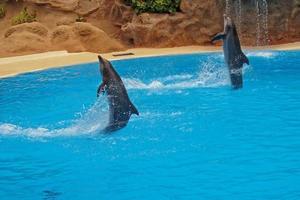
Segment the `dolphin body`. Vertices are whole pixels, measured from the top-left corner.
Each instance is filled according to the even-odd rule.
[[[244,62],[245,63],[249,65],[249,61],[248,59],[242,51],[241,49],[240,42],[236,28],[236,27],[234,23],[231,19],[231,18],[224,15],[224,31],[215,35],[211,40],[212,44],[215,41],[219,40],[223,40],[223,49],[224,53],[225,61],[229,69],[230,77],[232,86],[234,89],[238,89],[243,87],[243,75],[242,70]]]
[[[106,91],[109,105],[109,121],[108,126],[103,130],[106,132],[111,132],[116,131],[126,126],[132,114],[139,115],[139,112],[130,100],[124,85],[120,77],[113,67],[111,63],[107,60],[98,55],[100,66],[100,70],[102,77],[102,82],[99,86],[97,92],[97,97],[102,91],[103,95]]]

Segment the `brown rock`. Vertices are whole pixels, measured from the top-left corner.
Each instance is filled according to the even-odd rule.
[[[75,10],[76,13],[82,16],[85,16],[90,14],[98,10],[99,9],[99,5],[98,0],[79,0],[78,5]]]
[[[293,9],[291,14],[291,18],[294,19],[299,15],[300,15],[300,0],[294,0],[294,2]]]
[[[76,37],[74,32],[73,31],[71,26],[63,25],[60,26],[52,32],[51,39],[52,43],[57,44],[63,43],[67,41]]]
[[[60,26],[52,32],[51,39],[51,44],[57,48],[59,49],[63,49],[67,50],[71,52],[79,52],[86,51],[86,50],[83,45],[79,42],[78,43],[78,39],[73,31],[72,27],[71,26],[63,25],[61,26]]]
[[[55,8],[64,11],[73,11],[78,7],[79,1],[80,0],[25,0],[23,1],[34,3],[38,5],[47,5],[53,8]]]
[[[61,19],[58,19],[58,21],[56,23],[57,26],[65,25],[69,25],[75,23],[76,19],[74,18],[65,17]]]
[[[180,10],[185,13],[189,14],[193,14],[192,12],[196,9],[199,4],[197,4],[197,0],[181,0],[180,5]]]
[[[115,25],[119,25],[120,26],[125,23],[129,22],[132,18],[134,13],[131,7],[125,5],[123,0],[101,0],[99,6],[99,12],[101,17],[108,18],[112,20]]]
[[[98,28],[88,23],[77,22],[70,26],[63,25],[56,28],[53,32],[51,36],[51,43],[56,46],[63,48],[71,52],[81,51],[100,52],[105,52],[122,50],[123,46],[115,40],[109,37],[105,32]]]
[[[59,10],[64,11],[74,12],[80,15],[84,16],[92,13],[96,11],[99,7],[98,1],[96,0],[23,0],[25,1],[33,3],[37,5],[46,5]]]
[[[24,32],[22,33],[18,33],[14,34],[7,38],[3,39],[0,43],[1,47],[1,51],[3,51],[9,53],[16,53],[23,54],[37,52],[42,52],[48,49],[49,49],[49,45],[47,39],[44,38],[38,35],[28,32]]]
[[[41,23],[35,22],[31,22],[33,23],[26,23],[14,26],[13,26],[6,31],[4,35],[5,37],[9,37],[14,34],[18,33],[27,32],[43,37],[46,37],[48,33],[48,29],[43,25]]]
[[[169,32],[169,27],[170,21],[167,14],[163,15],[162,13],[161,15],[144,13],[140,15],[135,15],[131,23],[125,25],[121,28],[123,39],[126,40],[128,44],[132,43],[136,47],[147,46],[151,47],[160,46],[166,45],[170,38],[165,38],[172,35]]]
[[[144,13],[137,16],[131,7],[126,5],[124,0],[24,0],[15,4],[10,0],[6,4],[6,16],[0,20],[1,27],[0,32],[4,36],[0,41],[1,48],[0,53],[5,56],[9,52],[15,55],[53,50],[85,51],[104,52],[123,49],[122,45],[113,38],[117,38],[130,47],[164,47],[188,45],[202,45],[209,44],[210,39],[214,34],[223,30],[223,15],[225,8],[225,0],[181,0],[180,7],[181,12],[170,14],[158,14]],[[300,41],[300,0],[286,0],[284,1],[268,1],[269,14],[268,17],[268,28],[271,44]],[[242,21],[238,31],[241,41],[243,45],[255,45],[256,38],[257,16],[254,1],[247,1],[242,1]],[[40,23],[36,22],[28,24],[22,24],[5,29],[11,25],[11,19],[19,13],[23,7],[27,7],[31,10],[37,10],[37,19]],[[75,23],[77,15],[84,16],[88,23]],[[233,4],[237,1],[231,0]],[[232,10],[234,16],[235,9]]]
[[[180,9],[182,11],[174,14],[153,14],[145,13],[138,15],[134,15],[132,21],[122,26],[121,30],[122,32],[122,37],[128,44],[132,44],[139,47],[143,46],[156,47],[172,46],[193,45],[201,45],[209,43],[211,37],[216,33],[222,30],[222,11],[218,3],[218,0],[213,0],[209,1],[205,0],[181,0]]]

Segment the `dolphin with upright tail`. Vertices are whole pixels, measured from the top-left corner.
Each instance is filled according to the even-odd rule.
[[[126,126],[132,114],[139,115],[139,112],[130,100],[125,87],[120,77],[113,67],[111,63],[107,60],[98,55],[100,66],[100,70],[102,77],[102,82],[98,88],[97,93],[97,97],[101,93],[107,93],[109,108],[109,121],[108,126],[103,130],[106,132],[111,132],[116,131]]]
[[[224,31],[215,35],[211,40],[212,44],[215,41],[219,40],[223,40],[223,49],[224,53],[225,61],[229,69],[230,77],[232,86],[234,89],[238,89],[243,87],[243,74],[242,70],[243,68],[243,64],[245,63],[249,65],[249,61],[248,59],[242,51],[241,49],[240,42],[236,28],[235,24],[234,23],[231,18],[224,15]]]

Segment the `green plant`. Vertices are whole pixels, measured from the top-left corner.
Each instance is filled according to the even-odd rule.
[[[173,13],[179,10],[180,0],[125,0],[125,2],[133,7],[137,13],[147,12],[162,13]]]
[[[12,24],[15,25],[24,23],[28,23],[36,21],[36,12],[30,13],[25,6],[20,13],[12,19]]]
[[[2,3],[0,6],[0,18],[3,18],[4,17],[6,13],[6,9],[4,5]]]

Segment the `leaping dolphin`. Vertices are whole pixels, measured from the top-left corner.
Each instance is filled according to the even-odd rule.
[[[124,85],[120,77],[113,67],[111,63],[107,60],[98,55],[100,66],[100,70],[102,77],[102,82],[99,86],[97,92],[97,97],[101,93],[107,93],[109,108],[109,121],[108,126],[103,130],[106,132],[112,132],[120,129],[126,126],[132,114],[139,115],[139,112],[130,100]]]
[[[246,63],[249,65],[249,61],[248,59],[242,51],[241,49],[240,42],[236,28],[235,24],[234,23],[231,18],[224,15],[224,31],[215,35],[212,39],[211,41],[212,43],[217,40],[223,40],[223,49],[224,53],[225,61],[229,69],[230,77],[232,86],[234,89],[238,89],[243,87],[243,76],[242,72],[243,64]]]

